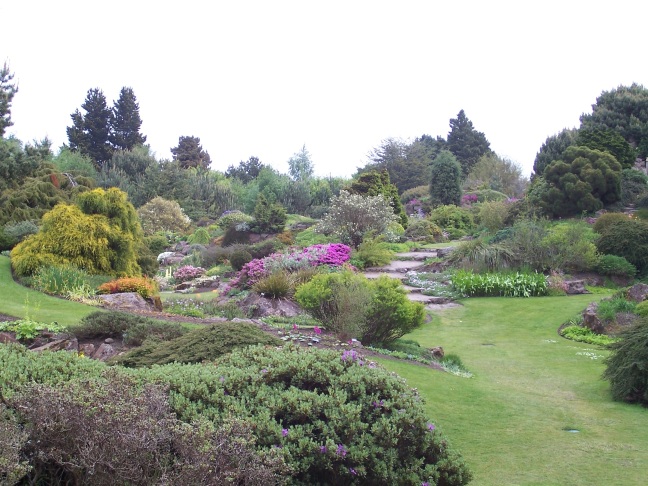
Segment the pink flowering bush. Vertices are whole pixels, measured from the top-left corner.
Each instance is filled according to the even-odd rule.
[[[289,273],[293,273],[302,269],[321,266],[340,267],[350,259],[351,250],[349,246],[340,243],[312,245],[299,250],[288,253],[274,253],[262,259],[255,259],[246,264],[230,282],[229,287],[249,288],[262,279],[276,272],[283,271]]]
[[[207,271],[201,267],[195,267],[190,265],[186,265],[178,268],[173,274],[174,279],[179,283],[195,279],[203,275]]]

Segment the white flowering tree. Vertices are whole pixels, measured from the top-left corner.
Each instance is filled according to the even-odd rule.
[[[393,208],[382,195],[374,196],[368,196],[350,193],[342,190],[339,195],[332,198],[329,212],[318,224],[315,228],[317,232],[334,235],[340,238],[340,241],[356,248],[362,243],[364,236],[368,233],[382,234],[391,223],[398,221],[398,216],[394,214]]]
[[[138,209],[137,212],[140,218],[142,227],[146,234],[153,234],[159,231],[168,231],[182,233],[188,230],[191,223],[190,219],[184,212],[180,206],[176,201],[170,201],[158,196],[153,199]]]

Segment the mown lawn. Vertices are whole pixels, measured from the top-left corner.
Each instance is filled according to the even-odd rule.
[[[9,315],[20,318],[28,317],[33,320],[40,322],[49,323],[55,321],[61,324],[70,325],[78,323],[83,317],[98,310],[94,307],[49,296],[29,289],[20,285],[13,281],[10,270],[10,259],[5,256],[0,256],[0,312]]]
[[[556,332],[559,325],[582,310],[591,301],[603,296],[580,296],[521,299],[509,298],[477,298],[464,300],[464,307],[440,311],[430,324],[405,337],[417,340],[424,346],[442,345],[446,353],[456,353],[475,376],[469,379],[432,371],[424,367],[393,361],[381,360],[386,367],[402,376],[425,397],[429,414],[463,455],[475,474],[474,485],[645,485],[648,468],[648,409],[611,401],[607,383],[601,380],[606,352],[593,346],[564,340]]]

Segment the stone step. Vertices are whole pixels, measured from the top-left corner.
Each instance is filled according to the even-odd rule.
[[[374,279],[378,278],[382,275],[385,275],[391,278],[394,278],[402,281],[405,277],[404,273],[398,272],[389,272],[377,270],[370,270],[363,273],[366,278],[370,279]]]
[[[418,287],[415,287],[407,285],[404,284],[403,287],[407,293],[411,294],[420,293],[421,293],[423,289]]]
[[[428,258],[432,258],[436,257],[436,250],[428,252],[410,252],[396,253],[395,258],[399,260],[412,261],[423,261]]]
[[[394,260],[388,265],[382,267],[378,267],[372,268],[367,269],[368,272],[385,272],[390,273],[394,272],[405,273],[409,271],[423,266],[425,264],[421,261],[414,261],[398,260]]]

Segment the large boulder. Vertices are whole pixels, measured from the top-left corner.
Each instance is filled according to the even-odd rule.
[[[239,303],[240,307],[248,312],[252,317],[257,318],[268,316],[293,317],[303,314],[303,310],[294,302],[284,299],[276,299],[264,297],[257,293],[251,292],[248,296]]]
[[[643,283],[638,283],[629,288],[627,292],[627,298],[635,302],[641,302],[645,300],[648,293],[648,285]]]
[[[564,287],[566,294],[570,295],[585,294],[590,293],[585,287],[585,280],[565,280],[564,283]]]
[[[590,303],[583,313],[583,326],[590,329],[597,334],[601,334],[605,333],[605,326],[597,314],[598,303]]]
[[[124,293],[119,293],[103,295],[98,295],[97,297],[101,302],[103,306],[111,309],[129,311],[148,311],[155,310],[154,305],[135,292],[126,292]]]

